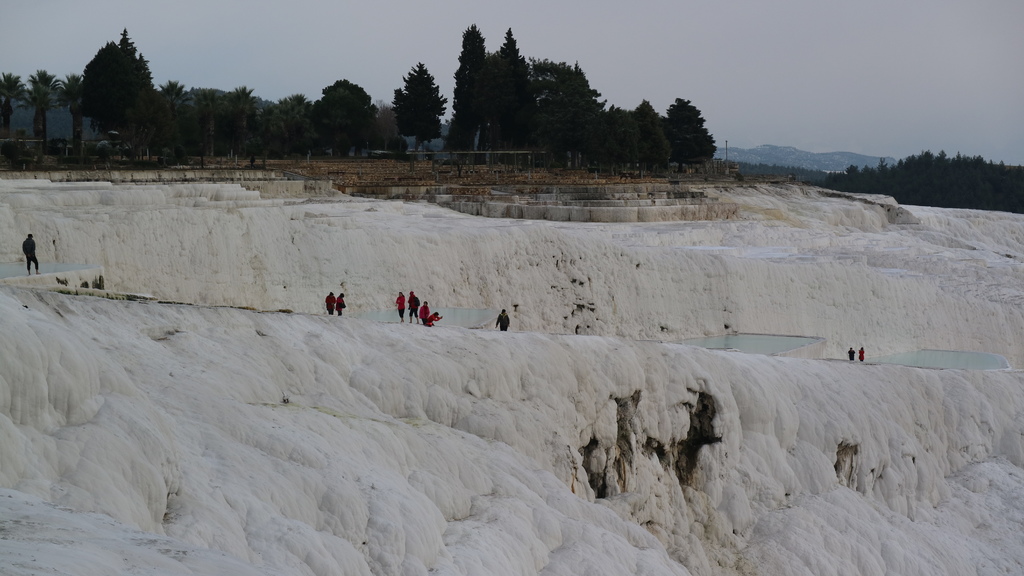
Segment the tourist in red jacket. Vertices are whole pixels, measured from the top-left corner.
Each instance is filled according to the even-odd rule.
[[[333,315],[335,310],[336,302],[337,300],[333,292],[329,292],[331,293],[326,297],[325,302],[328,315]]]
[[[402,323],[404,323],[405,312],[406,300],[404,293],[400,292],[396,300],[396,306]]]
[[[427,302],[424,301],[422,305],[419,308],[419,318],[421,322],[425,324],[431,313]]]
[[[433,327],[434,323],[444,318],[436,312],[434,312],[424,321],[424,325],[428,327]]]

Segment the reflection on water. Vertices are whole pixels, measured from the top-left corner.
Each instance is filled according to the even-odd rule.
[[[734,349],[746,353],[772,355],[797,349],[818,342],[821,338],[795,336],[748,334],[734,334],[722,336],[698,338],[683,340],[683,344],[705,347],[711,349]]]
[[[991,353],[937,350],[919,350],[911,352],[870,359],[874,363],[884,363],[926,368],[989,370],[1010,369],[1008,361],[1001,355]]]
[[[494,309],[441,308],[435,309],[430,311],[439,313],[443,318],[436,326],[454,326],[470,328],[492,327],[500,310]],[[374,310],[353,314],[354,317],[381,322],[399,323],[400,319],[396,309],[390,310]],[[407,312],[406,321],[410,321]]]

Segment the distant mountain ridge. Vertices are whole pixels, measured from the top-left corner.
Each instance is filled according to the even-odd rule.
[[[803,168],[811,170],[834,171],[845,171],[849,166],[854,165],[860,167],[876,167],[880,160],[885,160],[887,164],[896,164],[896,159],[889,157],[876,157],[847,152],[836,152],[814,153],[787,146],[763,145],[748,149],[729,147],[728,152],[728,160],[738,162]],[[720,147],[716,154],[716,158],[725,159],[726,150]]]

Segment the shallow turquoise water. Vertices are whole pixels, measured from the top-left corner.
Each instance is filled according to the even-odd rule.
[[[1008,361],[1002,355],[980,352],[950,351],[940,350],[920,350],[916,351],[869,359],[873,363],[884,363],[927,368],[990,370],[1010,369]]]
[[[40,274],[59,273],[98,268],[96,265],[60,263],[56,263],[40,261],[39,270]],[[16,263],[0,263],[0,278],[4,278],[22,276],[27,276],[26,270],[26,266],[24,262]],[[35,273],[35,265],[32,266],[33,276]]]
[[[778,335],[739,334],[689,339],[682,341],[683,344],[699,346],[711,349],[734,349],[746,353],[771,355],[789,351],[818,342],[819,338]]]

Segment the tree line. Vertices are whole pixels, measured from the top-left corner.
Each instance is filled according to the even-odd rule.
[[[1007,166],[1003,163],[996,164],[979,156],[969,157],[958,153],[951,158],[942,150],[938,155],[925,150],[922,154],[909,156],[890,166],[883,159],[876,168],[850,166],[845,172],[828,174],[821,185],[831,189],[848,192],[882,194],[890,196],[902,204],[1024,213],[1024,168]]]
[[[759,163],[737,162],[740,174],[775,175],[791,176],[797,181],[817,184],[823,182],[828,174],[826,171],[790,166]]]
[[[72,119],[71,157],[102,156],[117,152],[131,158],[153,155],[178,158],[234,155],[273,158],[312,153],[348,154],[351,149],[404,150],[410,138],[414,149],[442,137],[446,151],[544,150],[559,164],[575,167],[598,165],[645,169],[702,162],[712,158],[717,148],[700,111],[688,100],[677,98],[662,116],[645,100],[631,110],[606,105],[578,64],[523,57],[509,29],[498,52],[488,52],[480,29],[474,24],[465,30],[456,72],[450,123],[441,125],[449,103],[424,65],[418,62],[403,79],[391,102],[373,101],[361,86],[344,79],[324,88],[315,102],[298,93],[273,102],[261,100],[246,85],[227,91],[211,88],[189,88],[174,80],[155,87],[148,63],[124,29],[118,42],[104,44],[80,74],[68,74],[62,80],[41,69],[24,81],[12,73],[0,73],[0,138],[6,138],[3,155],[17,157],[19,133],[11,134],[11,117],[16,106],[34,111],[32,134],[39,155],[58,153],[45,124],[48,110],[66,109]],[[105,141],[85,149],[84,121]]]

